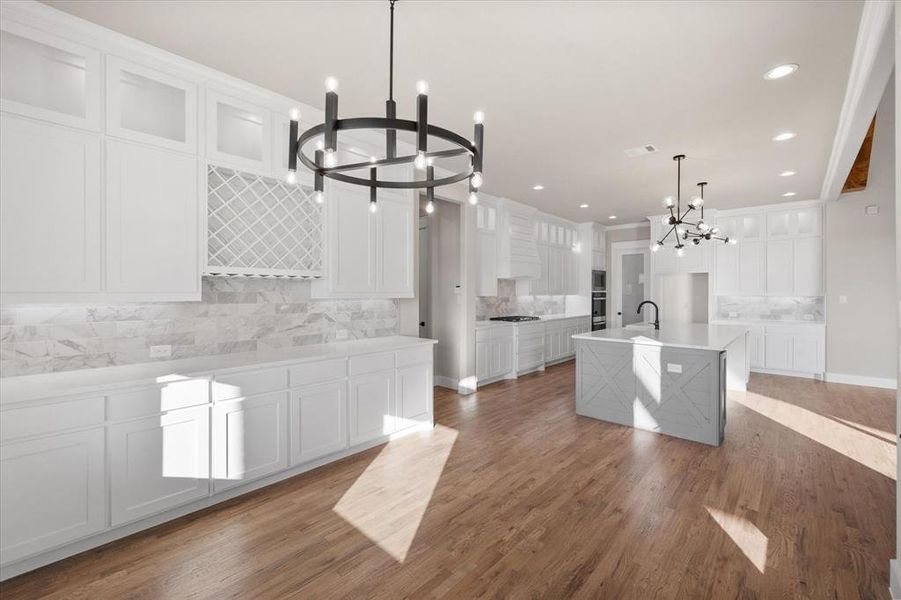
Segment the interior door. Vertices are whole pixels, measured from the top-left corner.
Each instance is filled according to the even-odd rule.
[[[430,292],[431,284],[431,238],[428,217],[419,217],[419,279],[418,283],[419,313],[419,337],[426,338],[431,338],[431,296]]]
[[[637,313],[637,307],[643,300],[648,299],[648,283],[646,279],[649,269],[650,251],[646,241],[626,243],[622,246],[615,244],[612,253],[612,291],[613,309],[612,322],[614,328],[619,328],[627,325],[644,321],[644,317]]]

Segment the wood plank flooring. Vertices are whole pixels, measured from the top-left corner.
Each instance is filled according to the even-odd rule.
[[[570,362],[514,381],[498,383],[466,397],[436,387],[437,429],[412,436],[5,582],[0,589],[4,600],[24,598],[617,598],[888,598],[888,564],[895,551],[895,392],[754,374],[750,393],[730,395],[726,444],[715,448],[575,416],[573,405],[574,365]]]

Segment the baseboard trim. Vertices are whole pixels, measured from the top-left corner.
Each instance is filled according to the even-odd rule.
[[[786,371],[782,370],[754,367],[749,370],[753,373],[757,373],[775,375],[808,379],[822,379],[821,374],[792,371]]]
[[[449,377],[438,375],[434,375],[434,384],[438,386],[456,391],[458,390],[458,382],[454,379]]]
[[[901,560],[897,559],[890,560],[890,585],[889,590],[893,600],[901,600]]]
[[[897,389],[897,379],[843,374],[828,372],[824,375],[827,382],[855,385],[888,389]]]

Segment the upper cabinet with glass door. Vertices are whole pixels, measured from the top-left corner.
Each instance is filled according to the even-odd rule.
[[[189,81],[126,61],[114,56],[108,56],[106,87],[107,92],[106,129],[108,135],[138,141],[192,154],[197,154],[197,85]]]
[[[0,28],[0,110],[95,132],[100,130],[100,51],[12,22],[3,22]]]
[[[208,162],[264,175],[271,175],[273,171],[271,155],[273,150],[272,139],[272,116],[268,108],[207,89],[207,146],[206,151]]]

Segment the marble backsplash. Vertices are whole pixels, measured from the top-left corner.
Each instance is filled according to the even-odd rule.
[[[515,281],[511,279],[498,279],[498,295],[490,297],[478,297],[476,304],[476,319],[481,320],[499,316],[522,315],[533,315],[537,316],[564,313],[566,296],[562,295],[522,296],[516,296]]]
[[[720,296],[717,301],[716,319],[768,320],[787,321],[800,321],[821,323],[825,321],[824,297],[745,297]]]
[[[0,377],[149,362],[149,346],[172,345],[172,359],[318,344],[335,340],[338,330],[347,330],[349,340],[398,334],[398,306],[396,300],[315,300],[310,298],[311,282],[302,280],[205,277],[201,302],[143,303],[103,305],[0,305]]]

